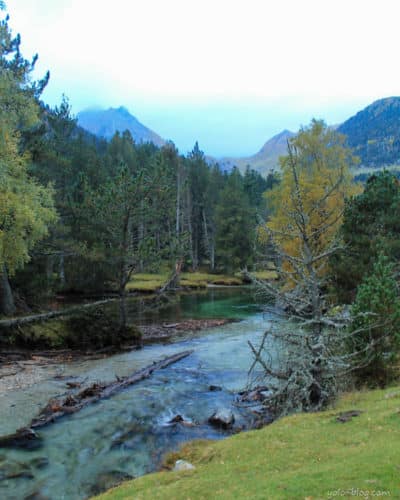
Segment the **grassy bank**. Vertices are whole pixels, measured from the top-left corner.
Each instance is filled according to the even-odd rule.
[[[217,274],[212,274],[200,271],[198,272],[185,272],[180,274],[180,285],[185,288],[196,289],[206,288],[208,285],[235,286],[245,284],[239,272],[235,275]],[[163,286],[169,277],[168,273],[137,273],[127,285],[127,291],[146,292],[154,292]],[[266,270],[253,273],[259,280],[275,280],[278,276],[276,270]]]
[[[44,321],[30,323],[19,326],[1,329],[0,345],[6,347],[17,347],[29,349],[60,349],[65,348],[87,350],[91,351],[111,346],[117,346],[124,343],[133,344],[140,342],[141,333],[134,325],[128,325],[124,332],[120,331],[117,319],[99,307]]]
[[[320,413],[296,415],[282,419],[263,429],[239,434],[219,442],[194,442],[185,446],[181,451],[166,458],[171,465],[179,457],[196,465],[196,470],[180,472],[162,472],[145,476],[123,484],[99,497],[103,500],[120,499],[245,499],[294,499],[351,498],[358,496],[372,498],[378,495],[385,498],[400,498],[400,386],[392,389],[351,393],[343,396],[334,409]],[[338,413],[354,409],[361,410],[362,414],[342,424],[335,419]]]

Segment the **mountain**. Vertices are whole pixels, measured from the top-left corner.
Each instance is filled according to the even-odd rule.
[[[400,97],[388,97],[376,101],[359,112],[354,116],[350,118],[337,128],[339,132],[346,135],[348,144],[353,149],[355,154],[360,157],[362,166],[379,168],[396,164],[400,164]]]
[[[117,131],[122,132],[129,130],[133,138],[137,142],[151,142],[158,146],[164,145],[165,141],[157,134],[139,122],[126,108],[122,106],[118,108],[110,108],[106,110],[85,110],[78,113],[77,117],[79,125],[93,134],[99,137],[103,137],[109,140]]]
[[[287,152],[287,140],[296,135],[288,130],[284,130],[267,141],[263,146],[258,153],[249,157],[241,158],[224,158],[218,161],[222,168],[228,170],[236,166],[242,171],[244,171],[247,165],[262,174],[266,175],[273,170],[279,169],[279,157],[285,155]]]

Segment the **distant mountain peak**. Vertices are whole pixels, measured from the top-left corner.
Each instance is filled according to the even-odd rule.
[[[117,108],[110,107],[106,110],[102,109],[86,109],[77,114],[78,123],[80,126],[95,135],[110,140],[117,131],[121,133],[128,129],[136,142],[151,142],[158,146],[164,145],[165,141],[157,134],[145,126],[134,116],[133,116],[125,106],[121,106]]]
[[[128,109],[124,106],[120,106],[117,108],[109,108],[109,111],[111,111],[119,113],[122,115],[127,115],[131,117],[136,120],[138,119],[130,113]]]
[[[289,130],[285,129],[268,140],[257,153],[251,156],[242,158],[224,158],[218,162],[225,169],[229,169],[236,165],[243,172],[248,165],[253,169],[264,175],[266,175],[272,171],[279,169],[279,157],[285,155],[287,152],[287,140],[294,136],[295,134]]]

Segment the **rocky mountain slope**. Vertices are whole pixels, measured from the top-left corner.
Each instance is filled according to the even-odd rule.
[[[337,130],[347,136],[348,145],[353,148],[355,154],[360,157],[361,162],[361,166],[379,168],[396,164],[400,164],[400,97],[388,97],[374,102],[340,125]]]
[[[400,164],[400,97],[387,97],[374,102],[335,128],[346,136],[348,144],[360,158],[362,167],[381,168]],[[117,130],[122,132],[128,128],[136,142],[152,142],[159,147],[166,142],[157,134],[143,125],[123,107],[104,110],[86,110],[78,114],[78,124],[85,129],[99,137],[111,138]],[[287,140],[294,136],[294,133],[288,130],[284,130],[267,141],[257,153],[249,157],[237,158],[227,157],[217,160],[215,158],[207,157],[210,163],[218,162],[222,169],[230,170],[235,166],[244,171],[247,165],[264,175],[274,170],[279,170],[279,157],[287,153]]]
[[[136,142],[151,142],[158,146],[164,145],[165,141],[157,134],[138,121],[126,108],[122,106],[118,108],[110,108],[106,110],[85,110],[77,114],[78,124],[82,127],[98,137],[109,139],[114,135],[116,131],[122,132],[128,129]]]
[[[249,166],[263,175],[266,175],[273,170],[279,169],[279,157],[286,154],[287,150],[287,140],[296,135],[288,130],[284,130],[267,141],[263,146],[256,154],[249,157],[241,158],[224,158],[218,161],[222,168],[226,169],[230,169],[236,166],[243,172],[248,164]]]

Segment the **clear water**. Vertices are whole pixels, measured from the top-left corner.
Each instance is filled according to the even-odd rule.
[[[0,499],[44,498],[59,499],[79,499],[86,498],[108,487],[116,480],[128,476],[138,476],[156,469],[164,453],[175,449],[184,441],[200,438],[219,439],[227,435],[228,431],[216,430],[207,424],[208,417],[219,407],[233,408],[236,419],[235,425],[240,426],[249,422],[250,414],[243,409],[233,406],[235,393],[246,385],[251,358],[247,340],[258,342],[272,318],[258,312],[247,289],[212,289],[206,293],[183,296],[178,303],[160,312],[161,319],[174,320],[185,318],[234,317],[240,321],[194,334],[187,333],[175,343],[151,345],[142,349],[100,360],[81,362],[65,365],[59,369],[67,379],[57,380],[51,378],[30,388],[3,395],[0,400],[0,433],[5,434],[27,424],[49,398],[66,392],[66,380],[75,377],[88,383],[97,380],[112,380],[116,375],[123,376],[166,356],[187,349],[194,349],[194,354],[167,368],[154,373],[152,377],[129,388],[109,399],[100,402],[41,430],[42,448],[33,451],[0,449]],[[177,413],[196,424],[191,427],[167,424]],[[138,323],[158,319],[153,315],[139,314],[135,304],[130,312]],[[20,478],[3,479],[10,471],[25,472]],[[210,385],[220,385],[224,390],[215,392],[209,390]]]

